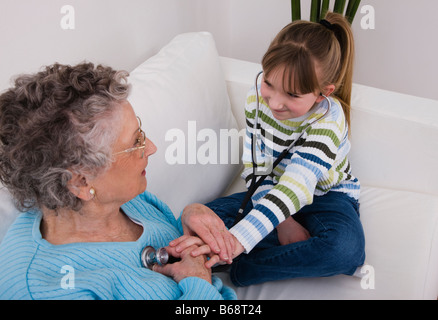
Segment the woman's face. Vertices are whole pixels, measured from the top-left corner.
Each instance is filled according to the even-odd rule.
[[[96,196],[101,203],[108,202],[125,203],[145,191],[147,183],[146,176],[146,168],[148,164],[148,157],[156,152],[157,148],[148,138],[144,140],[140,130],[140,124],[129,102],[122,103],[122,117],[117,120],[121,129],[118,137],[113,147],[113,155],[114,161],[111,166],[107,171],[90,183],[96,191]],[[144,149],[137,149],[132,151],[132,148],[138,147],[145,140],[145,145]],[[130,148],[131,152],[122,152]]]

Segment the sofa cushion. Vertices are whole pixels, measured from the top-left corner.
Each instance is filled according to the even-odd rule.
[[[230,183],[239,169],[239,164],[232,164],[231,151],[228,158],[221,159],[219,148],[229,141],[222,141],[221,133],[237,127],[236,121],[232,113],[218,54],[211,34],[205,32],[181,34],[176,37],[156,55],[146,61],[131,72],[129,80],[132,85],[132,92],[129,99],[137,115],[141,117],[144,131],[157,146],[158,152],[149,158],[149,164],[147,168],[148,190],[167,203],[177,216],[186,204],[193,202],[206,202],[220,195]]]
[[[380,187],[438,195],[438,170],[435,169],[438,156],[438,139],[434,138],[438,135],[438,101],[424,99],[355,84],[353,88],[352,97],[351,136],[352,148],[349,155],[353,172],[363,185]]]
[[[13,203],[12,198],[8,190],[0,184],[0,243],[9,227],[15,219],[20,213],[15,207]]]

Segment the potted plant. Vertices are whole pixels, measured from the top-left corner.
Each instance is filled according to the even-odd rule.
[[[353,21],[361,1],[362,0],[335,0],[333,11],[337,13],[344,14],[345,10],[345,16],[350,23],[354,22]],[[326,13],[329,9],[330,4],[330,0],[311,0],[310,21],[317,22],[324,18]],[[292,21],[301,20],[301,0],[291,0]]]

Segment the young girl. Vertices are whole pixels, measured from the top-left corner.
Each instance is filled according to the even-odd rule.
[[[223,260],[228,260],[244,251],[232,264],[230,274],[232,282],[239,287],[262,282],[297,277],[312,277],[345,274],[351,275],[364,261],[364,235],[359,216],[359,204],[360,182],[351,174],[351,167],[347,156],[350,149],[349,135],[350,111],[354,49],[353,36],[349,23],[340,14],[328,13],[325,19],[318,23],[303,21],[294,22],[285,27],[272,42],[262,61],[263,73],[261,84],[249,92],[245,109],[247,130],[243,159],[245,167],[242,175],[249,189],[253,177],[251,133],[257,136],[256,163],[272,156],[272,163],[293,143],[293,147],[256,190],[246,208],[244,218],[233,227],[234,219],[246,193],[241,193],[218,199],[206,205],[209,209],[199,205],[189,205],[184,211],[182,218],[186,233],[197,234]],[[211,209],[221,218],[231,234],[224,232],[222,224],[213,219]],[[257,96],[259,100],[258,123],[255,129]],[[183,239],[175,240],[171,245],[183,247]],[[210,265],[219,260],[211,258]]]

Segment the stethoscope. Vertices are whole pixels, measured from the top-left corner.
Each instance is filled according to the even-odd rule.
[[[277,158],[270,168],[272,170],[257,170],[257,164],[255,158],[258,144],[257,141],[258,139],[257,130],[259,114],[260,101],[259,99],[258,80],[263,71],[260,71],[256,76],[255,80],[256,100],[256,110],[253,128],[253,132],[251,132],[251,157],[253,169],[253,175],[250,186],[239,209],[233,225],[237,224],[244,217],[243,213],[246,206],[257,189],[265,179],[284,158],[294,146],[313,124],[323,119],[329,112],[332,106],[329,98],[321,93],[319,94],[325,98],[328,103],[328,107],[326,112],[322,116],[307,124],[305,128],[297,138],[285,149],[282,152]],[[259,147],[259,148],[261,152],[261,147]]]
[[[156,249],[151,246],[148,246],[144,247],[141,253],[141,260],[142,266],[151,270],[153,270],[153,266],[157,264],[157,265],[162,266],[166,265],[168,263],[173,263],[180,260],[177,258],[175,258],[169,254],[165,248],[163,247]]]

